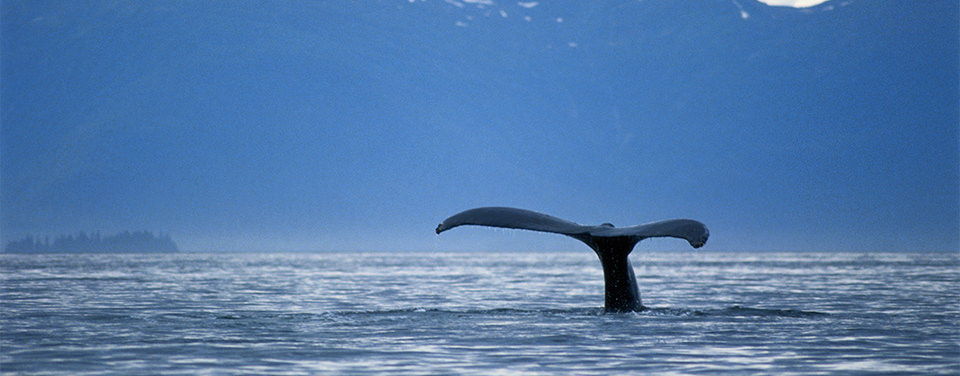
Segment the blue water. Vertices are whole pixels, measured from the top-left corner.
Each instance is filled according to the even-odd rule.
[[[2,374],[380,374],[621,374],[625,373],[696,374],[960,374],[960,261],[957,254],[865,253],[735,253],[689,252],[661,253],[636,251],[631,257],[648,312],[606,315],[602,310],[602,276],[599,263],[591,252],[527,253],[318,253],[0,255],[0,369]]]

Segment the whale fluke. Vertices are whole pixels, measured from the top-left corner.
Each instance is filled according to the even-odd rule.
[[[586,226],[537,212],[521,209],[505,207],[483,207],[463,211],[444,220],[436,229],[436,234],[463,225],[470,225],[529,230],[562,234],[572,237],[585,243],[597,253],[603,267],[605,282],[605,310],[614,312],[639,311],[643,309],[633,269],[628,260],[628,256],[638,242],[644,239],[654,237],[670,237],[684,239],[694,248],[703,247],[709,236],[709,232],[705,225],[695,220],[683,219],[672,219],[628,227],[618,228],[608,223],[596,226]]]

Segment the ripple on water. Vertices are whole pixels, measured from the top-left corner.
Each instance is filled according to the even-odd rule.
[[[0,255],[0,329],[0,370],[8,374],[28,373],[73,374],[78,372],[311,374],[318,373],[593,374],[628,373],[855,373],[873,370],[893,373],[958,374],[959,266],[956,255],[724,254],[682,252],[632,255],[648,311],[610,315],[602,310],[602,274],[592,253],[474,255],[425,253],[98,255]]]

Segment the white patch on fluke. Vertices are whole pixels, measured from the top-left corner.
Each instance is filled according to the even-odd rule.
[[[518,5],[525,8],[532,8],[537,6],[539,2],[533,1],[530,2],[518,2]]]

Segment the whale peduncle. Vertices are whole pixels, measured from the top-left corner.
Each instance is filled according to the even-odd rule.
[[[635,276],[633,268],[628,258],[637,241],[627,237],[616,237],[614,238],[594,238],[588,243],[595,252],[600,260],[602,266],[605,284],[604,290],[604,302],[605,310],[609,312],[625,312],[640,311],[644,309]]]

